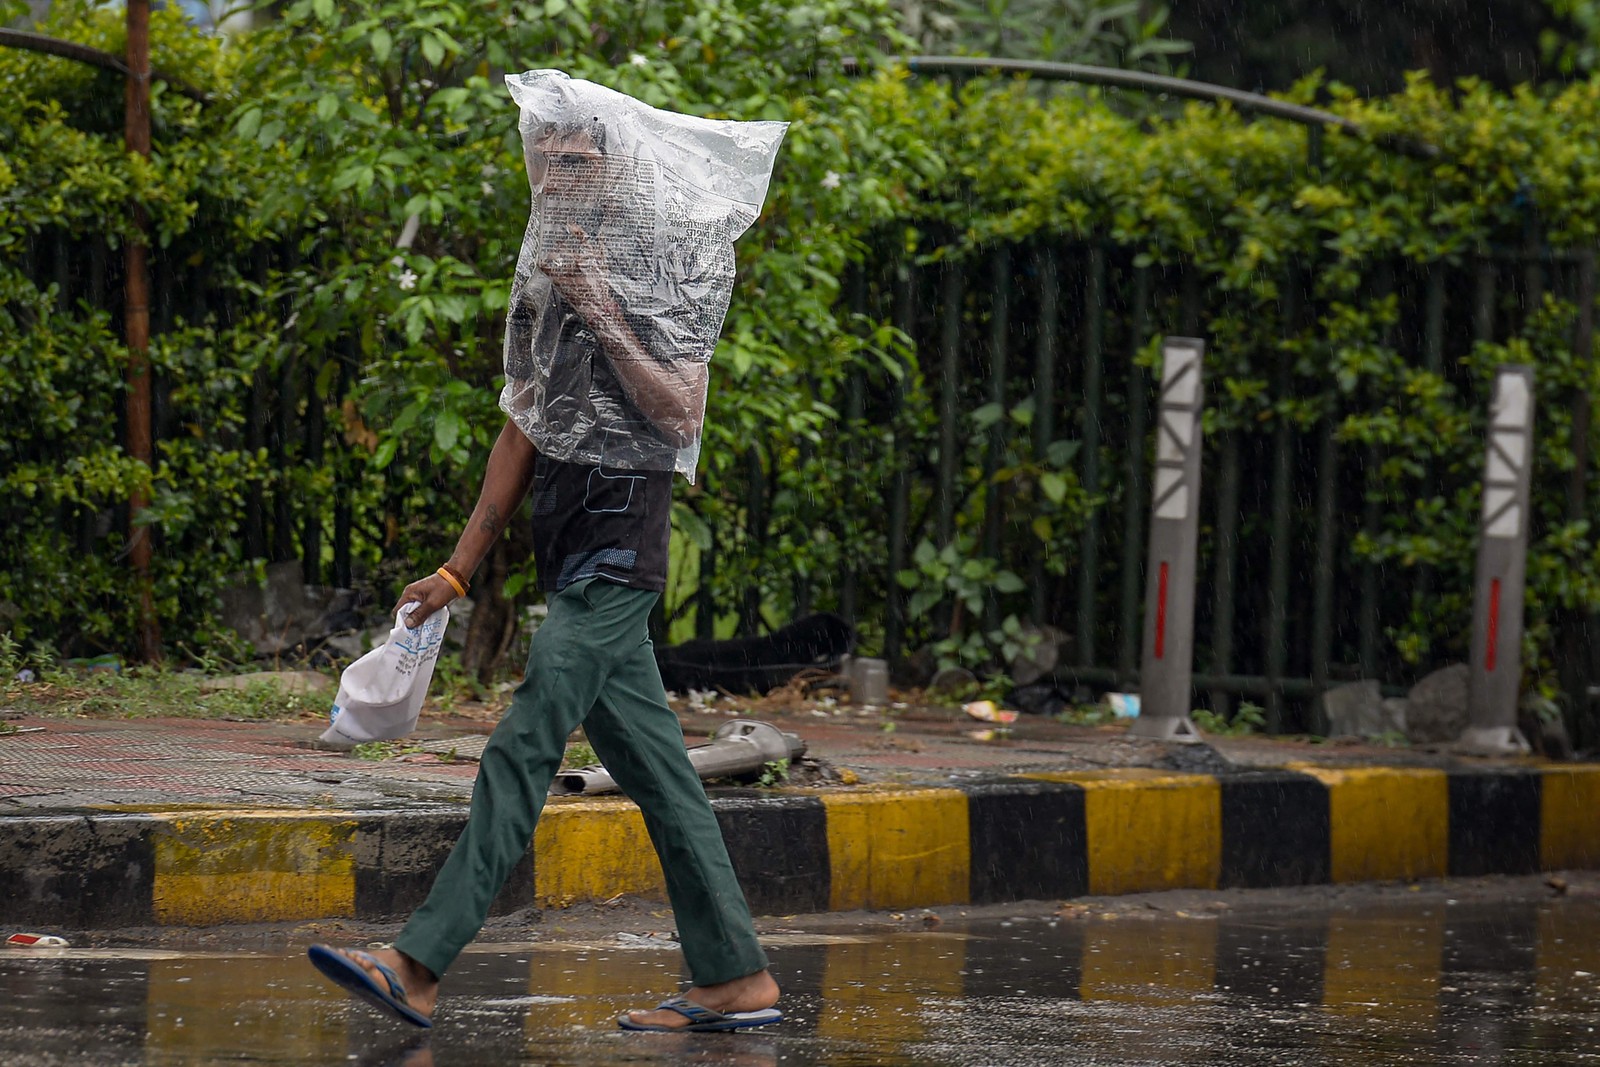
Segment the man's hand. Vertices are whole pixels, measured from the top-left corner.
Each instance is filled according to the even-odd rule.
[[[579,226],[569,223],[564,237],[552,242],[536,263],[560,295],[594,332],[627,397],[674,447],[684,448],[698,437],[702,420],[707,366],[697,361],[684,365],[666,364],[654,358],[635,334],[605,280],[605,249]]]
[[[550,280],[556,291],[586,319],[611,311],[612,302],[605,281],[606,261],[603,247],[578,225],[569,222],[566,235],[551,242],[538,259],[536,265]]]
[[[391,613],[396,615],[404,605],[414,602],[418,604],[405,618],[405,624],[410,628],[416,628],[440,608],[445,606],[457,598],[456,592],[444,578],[436,573],[412,583],[403,590]]]

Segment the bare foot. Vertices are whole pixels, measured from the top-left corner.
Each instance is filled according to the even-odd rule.
[[[418,1012],[431,1018],[436,1006],[439,982],[433,974],[414,960],[393,948],[383,948],[357,952],[341,949],[334,950],[362,968],[381,987],[386,987],[384,977],[364,959],[363,955],[371,957],[393,970],[403,985],[407,1004]]]
[[[763,970],[728,982],[691,988],[683,995],[690,1001],[720,1013],[749,1012],[773,1007],[779,998],[780,988],[767,970]],[[679,1012],[669,1009],[629,1011],[627,1018],[635,1025],[678,1029],[690,1025],[690,1020]]]

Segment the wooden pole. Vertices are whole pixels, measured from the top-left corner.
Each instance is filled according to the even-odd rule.
[[[125,339],[128,350],[126,447],[130,455],[150,471],[153,457],[151,369],[148,356],[149,336],[148,215],[142,204],[135,202],[130,207],[134,230],[125,243]],[[126,8],[127,49],[126,53],[125,140],[127,151],[148,157],[151,150],[149,24],[149,0],[128,0]],[[134,572],[137,607],[137,654],[145,663],[161,659],[161,638],[154,610],[150,570],[152,551],[150,526],[139,524],[139,513],[150,504],[148,489],[140,484],[129,496],[130,562]]]

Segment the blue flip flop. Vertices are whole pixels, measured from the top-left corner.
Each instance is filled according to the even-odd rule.
[[[633,1022],[626,1013],[618,1018],[618,1025],[625,1030],[661,1032],[710,1032],[729,1031],[767,1025],[781,1020],[784,1016],[777,1008],[770,1008],[749,1012],[721,1013],[695,1003],[682,996],[675,996],[662,1001],[656,1008],[675,1011],[689,1020],[688,1025],[679,1027],[640,1024]]]
[[[418,1027],[432,1028],[432,1021],[408,1004],[404,986],[394,971],[364,951],[343,952],[324,945],[313,945],[308,950],[308,958],[318,970],[336,984],[380,1010]],[[377,970],[387,984],[387,989],[376,981],[357,960],[367,963]]]

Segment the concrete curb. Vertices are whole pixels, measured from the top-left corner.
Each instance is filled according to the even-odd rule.
[[[1267,887],[1600,868],[1600,765],[1531,766],[1462,771],[1421,768],[1305,766],[1214,775],[1138,770],[1045,773],[970,782],[947,788],[863,788],[713,799],[735,867],[756,914],[927,907],[1191,888]],[[421,812],[306,812],[281,810],[125,811],[0,819],[0,891],[10,925],[78,929],[404,916],[419,903],[465,822],[464,808]],[[663,879],[637,808],[622,798],[551,798],[533,844],[496,903],[495,913],[610,899],[622,894],[664,899]]]

